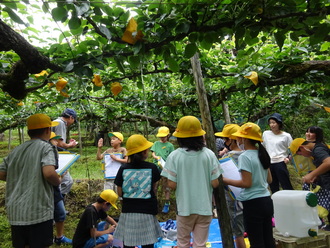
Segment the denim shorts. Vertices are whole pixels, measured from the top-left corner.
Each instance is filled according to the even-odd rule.
[[[66,218],[66,212],[65,210],[64,201],[62,200],[60,201],[59,202],[55,204],[54,213],[54,221],[57,222],[63,222]]]

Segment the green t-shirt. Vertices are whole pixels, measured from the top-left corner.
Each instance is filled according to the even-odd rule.
[[[183,148],[179,148],[171,153],[167,160],[161,175],[176,183],[176,192],[177,214],[181,216],[188,216],[192,214],[205,215],[209,216],[212,215],[212,194],[213,190],[211,181],[217,179],[222,172],[219,161],[213,151],[205,147],[199,151],[188,151]]]
[[[172,151],[174,151],[174,147],[172,143],[168,142],[163,143],[159,141],[156,141],[151,148],[151,151],[155,152],[156,156],[160,156],[165,162],[167,158]],[[156,165],[158,161],[155,159],[154,158],[154,162]]]

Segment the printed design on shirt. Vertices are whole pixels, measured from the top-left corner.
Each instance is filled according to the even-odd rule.
[[[152,170],[150,169],[125,169],[123,172],[123,187],[122,185],[123,193],[123,197],[126,198],[147,199],[151,198],[151,194],[150,194],[152,182]]]

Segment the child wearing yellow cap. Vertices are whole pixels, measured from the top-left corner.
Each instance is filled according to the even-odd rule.
[[[157,137],[161,140],[155,142],[151,148],[153,159],[154,157],[154,162],[158,167],[161,171],[163,165],[160,165],[160,160],[162,159],[165,163],[167,158],[172,151],[174,151],[174,147],[173,144],[168,141],[170,135],[170,131],[168,127],[164,126],[163,126],[158,129]],[[165,195],[165,203],[162,211],[163,213],[167,213],[169,212],[170,200],[170,189],[167,185],[167,180],[164,179],[166,178],[162,178],[160,182],[163,191]]]
[[[176,197],[177,213],[176,217],[177,225],[177,243],[178,247],[190,247],[191,233],[193,234],[193,247],[206,247],[206,242],[208,238],[208,234],[209,226],[212,220],[213,215],[212,210],[212,197],[213,189],[219,185],[218,178],[222,172],[217,158],[213,151],[205,147],[204,140],[204,135],[206,132],[202,129],[200,121],[195,116],[185,116],[179,120],[176,130],[173,134],[177,139],[179,148],[172,152],[167,159],[166,163],[161,175],[168,179],[168,186],[172,189],[176,191]]]
[[[237,137],[238,146],[244,151],[238,158],[238,165],[241,176],[240,181],[223,177],[224,184],[242,188],[241,194],[236,198],[243,203],[243,212],[244,222],[251,247],[260,247],[275,248],[275,244],[273,236],[272,218],[274,213],[273,201],[272,201],[268,187],[272,180],[271,171],[270,173],[271,159],[265,147],[261,144],[262,140],[262,133],[260,127],[254,123],[248,122],[240,127],[237,132],[233,133],[232,135]]]
[[[107,149],[102,153],[103,141],[102,137],[99,139],[98,144],[97,156],[97,160],[101,160],[103,159],[105,154],[110,154],[111,159],[120,163],[126,163],[127,161],[127,155],[126,157],[127,152],[126,148],[122,147],[121,145],[124,140],[124,136],[119,132],[111,132],[107,134],[110,137],[111,141],[111,147]],[[104,184],[104,189],[112,189],[116,191],[116,187],[114,183],[114,179],[112,179],[106,178]],[[114,154],[121,154],[120,158]]]
[[[142,248],[153,248],[155,244],[162,235],[161,229],[156,216],[158,212],[158,207],[156,189],[156,184],[160,179],[160,172],[155,164],[145,161],[148,157],[150,147],[154,144],[141,135],[136,134],[129,137],[126,143],[128,162],[120,167],[120,168],[115,179],[115,183],[117,187],[118,194],[122,199],[122,212],[119,219],[118,225],[114,234],[115,238],[124,242],[124,247],[131,247],[142,246]]]

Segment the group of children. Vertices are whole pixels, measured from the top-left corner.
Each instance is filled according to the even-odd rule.
[[[126,149],[120,146],[124,139],[123,135],[118,132],[110,133],[112,147],[102,153],[103,142],[101,138],[98,144],[97,159],[101,160],[108,153],[114,161],[122,163],[117,172],[115,178],[106,179],[104,189],[96,203],[87,207],[79,223],[73,242],[73,247],[106,247],[115,239],[122,240],[124,248],[130,248],[139,245],[143,248],[152,248],[162,234],[156,217],[157,213],[157,190],[160,179],[166,201],[162,212],[168,213],[169,209],[170,188],[175,190],[176,200],[177,241],[179,247],[190,247],[191,232],[193,236],[193,247],[204,247],[207,240],[209,228],[212,218],[212,189],[219,185],[218,178],[223,172],[216,155],[205,146],[204,133],[199,120],[193,116],[185,116],[179,120],[176,130],[172,135],[177,138],[179,148],[175,150],[172,144],[168,141],[170,133],[167,127],[160,127],[156,136],[161,139],[152,144],[141,135],[133,135],[126,141]],[[270,192],[268,188],[272,181],[271,167],[273,163],[275,154],[271,156],[263,144],[265,136],[258,125],[249,122],[241,126],[234,124],[228,124],[224,126],[223,131],[214,135],[223,139],[225,148],[224,157],[230,157],[236,163],[241,176],[238,180],[223,177],[224,184],[242,188],[239,196],[233,198],[229,191],[226,196],[227,204],[231,219],[231,223],[237,248],[245,248],[244,231],[248,233],[249,240],[251,247],[275,247],[272,228],[273,224],[272,219],[274,210]],[[292,154],[296,153],[305,156],[313,156],[315,160],[317,169],[304,177],[306,183],[316,182],[317,177],[321,178],[327,193],[330,157],[328,148],[319,142],[297,139],[289,144]],[[111,204],[115,209],[118,196],[121,198],[122,210],[118,223],[105,214]],[[280,114],[275,114],[268,119],[269,125],[275,125],[271,120],[282,121]],[[111,227],[97,226],[96,219],[102,219],[109,223]],[[82,227],[91,229],[89,234],[86,229],[83,241],[80,234]],[[145,162],[151,149],[154,163]],[[284,154],[281,162],[290,156]],[[121,153],[120,157],[113,154]]]

